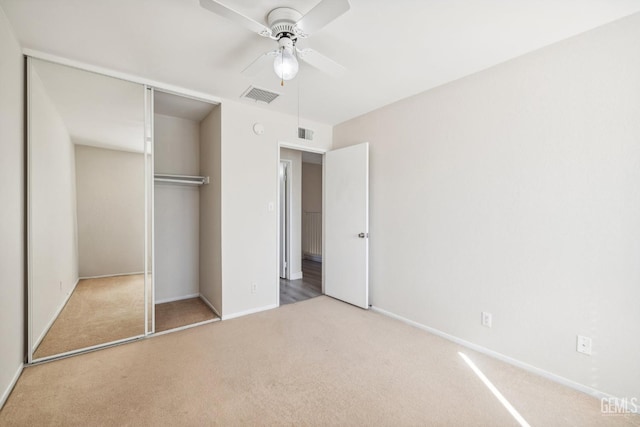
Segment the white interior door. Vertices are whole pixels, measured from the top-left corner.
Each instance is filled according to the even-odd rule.
[[[368,293],[368,202],[368,181],[369,169],[368,142],[328,152],[325,156],[324,206],[325,236],[323,256],[324,270],[324,290],[325,294],[365,309],[369,308]]]

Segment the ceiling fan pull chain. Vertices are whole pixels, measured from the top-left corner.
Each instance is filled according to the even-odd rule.
[[[284,60],[284,47],[282,47],[280,48],[281,58],[281,66],[283,66]],[[285,86],[284,85],[284,73],[283,70],[280,74],[281,80],[281,87]]]

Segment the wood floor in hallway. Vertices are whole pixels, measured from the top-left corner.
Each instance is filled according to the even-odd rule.
[[[322,295],[322,263],[309,260],[303,260],[302,265],[303,279],[294,280],[280,279],[280,305],[289,304],[305,300]]]

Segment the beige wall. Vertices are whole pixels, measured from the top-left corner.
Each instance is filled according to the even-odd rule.
[[[31,68],[29,83],[30,96],[29,103],[30,118],[29,127],[29,186],[30,252],[31,320],[32,346],[35,347],[63,306],[78,280],[78,255],[75,176],[75,156],[74,149],[67,130],[58,112],[48,96],[34,68]]]
[[[302,146],[327,149],[331,147],[332,130],[330,126],[300,119],[300,126],[314,129],[314,141],[304,141],[297,138],[297,117],[274,112],[268,109],[224,99],[222,113],[222,198],[223,318],[275,306],[277,302],[278,278],[277,254],[278,250],[277,217],[278,161],[279,143],[298,143]],[[264,124],[265,132],[261,135],[253,134],[253,124],[258,122]],[[256,283],[256,293],[251,292],[251,283]],[[274,210],[268,210],[271,203]],[[261,254],[256,257],[249,254]]]
[[[19,374],[24,356],[24,238],[24,195],[23,88],[23,59],[20,48],[3,11],[0,7],[0,95],[0,115],[2,122],[0,129],[0,213],[0,289],[0,341],[2,349],[0,353],[0,408],[10,392],[10,386]]]
[[[302,188],[302,152],[295,150],[280,148],[280,160],[289,160],[291,163],[291,169],[289,173],[291,197],[290,196],[291,206],[289,207],[290,219],[290,235],[289,240],[290,242],[289,279],[294,280],[302,278],[302,239],[301,210]]]
[[[178,299],[199,294],[199,256],[200,188],[196,186],[156,183],[154,187],[155,243],[155,303]],[[200,151],[200,138],[199,123],[190,120],[156,114],[154,118],[154,159],[155,173],[194,175],[200,175],[199,155]]]
[[[92,147],[80,145],[75,145],[76,158],[78,241],[78,265],[80,277],[90,277],[144,272],[144,161],[143,154]]]
[[[302,163],[302,212],[322,212],[322,165],[310,163]]]
[[[200,131],[198,122],[182,118],[158,114],[154,114],[154,163],[155,173],[193,175],[198,175],[200,168],[199,160],[200,152]]]
[[[371,304],[603,392],[623,397],[640,396],[640,308],[640,127],[640,15],[635,15],[335,126],[333,139],[337,148],[368,140],[371,145]],[[575,352],[578,333],[593,338],[593,356]],[[480,311],[493,313],[493,329],[480,326]]]
[[[200,234],[199,258],[200,292],[217,310],[218,314],[222,314],[223,295],[222,280],[222,232],[221,223],[222,219],[221,198],[221,120],[222,106],[217,106],[200,124],[200,173],[205,176],[209,176],[210,182],[200,188],[200,222],[199,226]]]
[[[303,162],[302,165],[302,246],[303,257],[312,259],[317,261],[321,259],[322,251],[322,238],[318,239],[318,246],[314,245],[313,230],[314,218],[318,215],[307,215],[307,213],[318,213],[322,214],[322,176],[323,166],[319,164]],[[322,221],[319,221],[318,235],[322,237]]]

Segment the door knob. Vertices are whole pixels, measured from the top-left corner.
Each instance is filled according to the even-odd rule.
[[[364,233],[362,232],[358,234],[359,239],[360,238],[364,238],[368,237],[368,233]]]

